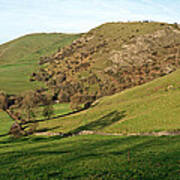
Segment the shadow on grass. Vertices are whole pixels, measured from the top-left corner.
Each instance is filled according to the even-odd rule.
[[[0,134],[0,138],[3,137],[8,136],[10,134],[8,133],[4,134]]]
[[[45,118],[43,119],[30,121],[27,123],[25,124],[35,123],[42,122],[50,120],[58,119],[59,118],[66,117],[70,115],[72,115],[78,113],[87,109],[88,108],[83,108],[83,109],[71,112],[65,114],[59,115],[49,118]]]
[[[46,132],[60,128],[62,126],[55,126],[57,127],[49,128],[44,128],[36,130],[37,133]]]
[[[178,179],[179,171],[178,162],[180,143],[180,136],[172,137],[117,137],[83,136],[77,136],[79,137],[67,139],[62,141],[54,141],[56,137],[50,138],[46,138],[48,139],[47,143],[42,144],[43,140],[39,140],[37,146],[33,147],[29,144],[21,150],[18,147],[14,149],[0,153],[1,157],[0,162],[2,166],[2,171],[0,172],[0,176],[7,178],[12,176],[22,180],[25,175],[31,179],[33,174],[35,174],[34,179],[42,179],[41,175],[45,173],[48,178],[52,177],[59,179],[82,179],[97,179],[97,175],[101,179],[169,179]],[[23,162],[26,168],[25,170],[21,168]],[[10,174],[5,173],[8,168]],[[128,159],[128,153],[130,150],[130,156]],[[109,176],[113,173],[113,177]],[[15,162],[17,166],[14,166]]]
[[[109,126],[114,123],[121,120],[121,119],[125,117],[125,111],[120,112],[116,111],[112,111],[114,112],[109,113],[106,115],[102,117],[95,121],[89,123],[76,129],[69,133],[73,134],[77,134],[82,131],[84,130],[95,131],[100,130],[108,126]]]

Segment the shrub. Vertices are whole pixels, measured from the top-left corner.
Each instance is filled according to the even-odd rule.
[[[45,106],[44,107],[42,114],[43,116],[48,118],[49,120],[51,118],[54,113],[54,110],[53,105],[50,104]]]

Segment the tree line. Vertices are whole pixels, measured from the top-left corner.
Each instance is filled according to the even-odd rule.
[[[36,118],[38,118],[38,116],[43,116],[47,118],[48,119],[50,119],[54,112],[53,105],[54,103],[50,94],[43,90],[39,90],[33,91],[32,90],[27,92],[22,95],[9,95],[6,93],[2,91],[0,91],[0,110],[5,111],[14,122],[11,127],[9,131],[9,134],[11,134],[16,137],[32,134],[36,129],[37,127]]]

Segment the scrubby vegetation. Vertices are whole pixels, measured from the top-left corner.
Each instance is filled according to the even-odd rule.
[[[118,133],[123,134],[160,132],[164,131],[169,132],[176,132],[180,130],[180,122],[179,120],[180,116],[179,112],[180,102],[179,96],[180,90],[179,78],[180,72],[179,70],[165,77],[162,77],[149,83],[127,90],[121,93],[118,93],[112,96],[104,97],[93,103],[89,109],[75,113],[71,114],[70,105],[67,105],[64,109],[62,105],[55,104],[54,107],[55,107],[54,114],[49,120],[38,115],[35,119],[34,123],[38,123],[36,131],[41,132],[73,133],[77,134],[83,131],[89,131],[105,133]],[[43,111],[43,107],[41,107],[40,111]],[[66,116],[61,116],[62,113]],[[9,124],[12,121],[8,121]]]
[[[10,96],[4,93],[5,92],[0,92],[0,109],[8,114],[10,118],[14,120],[14,123],[11,128],[9,132],[11,134],[17,137],[24,135],[28,135],[33,133],[36,129],[37,125],[36,122],[32,123],[32,119],[33,120],[37,117],[36,113],[37,113],[40,106],[40,105],[44,105],[43,115],[48,117],[49,118],[53,112],[53,108],[49,108],[52,106],[52,101],[50,97],[37,91],[28,91],[30,92],[26,92],[23,96]],[[31,122],[29,126],[26,125],[30,123]],[[28,130],[25,129],[29,128],[28,129]]]
[[[67,133],[72,132],[77,133],[84,130],[88,130],[97,132],[112,133],[121,133],[125,134],[134,133],[159,132],[164,131],[172,132],[180,130],[180,120],[179,122],[180,114],[180,86],[179,81],[180,71],[178,70],[171,74],[164,77],[159,78],[153,81],[140,86],[129,89],[111,96],[106,96],[94,102],[90,108],[84,111],[71,115],[64,117],[53,119],[53,121],[45,121],[39,123],[39,129],[47,129],[45,128],[53,129],[49,132],[58,132]]]
[[[180,30],[172,25],[161,23],[132,22],[134,23],[111,23],[105,24],[94,29],[83,35],[69,46],[62,48],[56,53],[48,58],[41,59],[40,64],[44,64],[45,67],[40,69],[39,73],[33,73],[32,79],[45,82],[48,87],[54,92],[54,98],[62,102],[71,102],[72,107],[77,107],[77,104],[85,103],[90,103],[94,100],[106,95],[110,95],[135,86],[143,84],[157,78],[173,72],[180,66]]]

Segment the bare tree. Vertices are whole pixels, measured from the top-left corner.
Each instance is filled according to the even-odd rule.
[[[42,101],[43,99],[43,104],[44,106],[42,114],[43,116],[48,118],[49,120],[54,113],[54,109],[53,105],[52,96],[48,94],[47,94],[43,97]]]
[[[12,105],[8,95],[6,93],[1,91],[0,94],[0,109],[6,112],[9,116],[9,117],[15,121],[10,130],[10,133],[17,137],[18,136],[23,135],[25,134],[21,125],[20,125],[18,121],[20,120],[20,117],[10,109],[11,104]]]
[[[34,91],[30,91],[26,92],[23,96],[23,98],[21,102],[21,108],[24,112],[24,115],[25,123],[30,121],[34,118],[36,117],[36,112],[35,112],[41,100],[41,95],[38,93]]]

